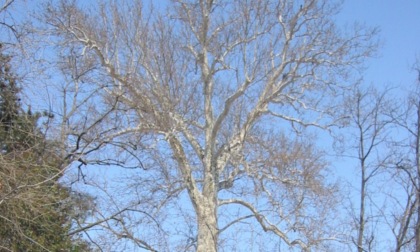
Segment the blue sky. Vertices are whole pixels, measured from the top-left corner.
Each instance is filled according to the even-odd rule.
[[[380,31],[379,35],[380,45],[377,52],[377,56],[366,61],[366,65],[367,69],[363,75],[364,84],[373,84],[378,87],[398,87],[392,90],[393,95],[406,97],[405,91],[412,89],[417,80],[417,73],[413,71],[413,65],[417,57],[420,61],[420,0],[403,0],[399,1],[383,0],[346,0],[343,6],[342,11],[338,16],[339,20],[348,23],[357,22],[372,27],[378,27]],[[345,178],[357,188],[359,183],[357,170],[352,169],[351,165],[348,160],[342,163],[334,163],[335,171],[345,179]],[[379,227],[383,241],[387,240],[392,241],[392,236],[385,227]],[[353,198],[354,204],[358,204],[358,200]],[[375,199],[381,196],[375,195]]]
[[[340,17],[348,23],[356,21],[370,26],[379,27],[380,31],[381,46],[378,51],[378,57],[368,60],[367,63],[368,68],[364,76],[365,82],[369,83],[373,83],[378,86],[382,85],[401,86],[407,87],[415,82],[417,76],[412,70],[412,66],[416,58],[416,54],[420,58],[420,0],[403,0],[399,1],[391,0],[347,0],[344,4]]]
[[[411,70],[417,56],[420,59],[420,0],[403,0],[399,1],[391,0],[345,0],[341,12],[338,16],[339,20],[350,24],[356,22],[364,24],[370,27],[378,27],[380,30],[381,45],[378,49],[378,56],[374,58],[370,59],[366,62],[367,69],[364,75],[364,79],[367,84],[373,83],[378,86],[388,85],[389,86],[400,86],[407,87],[414,84],[417,78],[416,73]],[[44,1],[30,1],[26,2],[17,1],[14,7],[15,10],[14,15],[22,15],[32,9],[33,4],[40,3]]]

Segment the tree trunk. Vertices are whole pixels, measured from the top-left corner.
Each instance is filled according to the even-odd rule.
[[[357,240],[357,251],[359,252],[363,252],[363,238],[365,226],[365,200],[366,188],[365,170],[364,161],[362,160],[361,164],[362,168],[361,191],[359,219],[358,242]]]
[[[217,240],[218,234],[217,225],[216,206],[213,197],[203,197],[200,203],[197,207],[198,234],[197,248],[197,252],[217,252]]]

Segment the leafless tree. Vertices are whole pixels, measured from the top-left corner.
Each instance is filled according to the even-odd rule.
[[[386,115],[395,109],[392,105],[388,96],[390,90],[379,91],[373,87],[363,88],[358,84],[353,91],[349,93],[346,102],[346,109],[342,111],[347,116],[345,120],[345,137],[340,139],[340,149],[344,150],[340,155],[356,160],[355,166],[360,173],[360,182],[356,186],[358,189],[359,206],[354,209],[354,223],[357,231],[355,236],[352,241],[359,252],[375,250],[375,233],[379,230],[369,229],[368,226],[375,227],[378,220],[380,209],[376,209],[379,203],[373,200],[379,197],[378,192],[374,193],[370,188],[377,186],[380,182],[373,179],[379,175],[383,177],[387,176],[386,172],[392,158],[387,144],[390,140],[391,127],[393,120]]]
[[[12,32],[16,34],[17,33],[15,27],[10,22],[10,20],[7,20],[7,14],[8,10],[12,4],[16,0],[2,0],[0,3],[0,12],[1,16],[0,23],[0,27],[3,32],[4,27],[7,33],[8,32]]]
[[[406,193],[405,202],[400,199],[397,201],[402,205],[400,213],[394,213],[394,233],[396,240],[396,251],[402,251],[408,245],[414,241],[415,243],[415,251],[420,251],[420,205],[419,203],[420,197],[420,109],[419,90],[420,78],[420,68],[417,63],[414,69],[419,76],[414,90],[412,90],[405,101],[401,103],[400,110],[389,114],[390,118],[392,118],[399,129],[402,129],[400,135],[400,140],[394,143],[400,148],[399,157],[395,160],[394,165],[396,169],[396,177],[404,187]]]
[[[389,192],[387,196],[388,205],[390,206],[388,212],[383,211],[384,221],[388,224],[395,239],[395,243],[390,246],[390,250],[398,252],[405,251],[415,251],[414,229],[413,224],[415,221],[415,208],[417,204],[416,201],[416,190],[410,178],[411,174],[407,173],[405,165],[403,170],[403,164],[399,163],[393,170],[392,179],[395,183],[390,182],[387,186],[390,186]],[[396,153],[399,155],[397,161],[408,154],[401,151]],[[398,147],[403,150],[407,149],[400,146]]]
[[[125,189],[126,195],[116,199],[117,189],[111,195],[115,209],[107,209],[108,216],[96,221],[120,240],[127,239],[145,250],[218,251],[232,227],[248,227],[275,235],[289,248],[297,246],[303,252],[323,246],[330,240],[338,240],[337,234],[328,228],[334,205],[334,188],[325,181],[327,165],[311,137],[304,130],[309,126],[325,128],[334,122],[336,100],[351,84],[351,74],[375,49],[375,31],[356,26],[346,32],[339,30],[332,17],[339,11],[339,4],[324,0],[286,1],[249,0],[216,1],[210,0],[187,1],[159,1],[159,7],[152,1],[122,1],[80,6],[76,1],[59,1],[51,3],[45,10],[43,18],[50,35],[50,41],[58,53],[57,62],[66,84],[64,109],[60,111],[63,149],[69,160],[80,162],[80,167],[98,165],[117,165],[134,168],[127,172],[132,179]],[[157,233],[164,238],[167,242],[156,240]]]
[[[14,56],[18,56],[25,52],[24,43],[23,43],[29,36],[31,34],[31,30],[28,25],[30,23],[29,19],[22,18],[20,8],[25,5],[26,5],[27,1],[25,0],[0,0],[0,40],[2,44],[3,49]]]

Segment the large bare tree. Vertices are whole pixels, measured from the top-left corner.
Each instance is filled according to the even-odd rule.
[[[333,223],[334,189],[325,179],[327,166],[311,137],[304,130],[309,126],[324,128],[333,123],[337,101],[344,90],[351,87],[352,74],[375,49],[375,30],[367,30],[362,27],[349,27],[345,32],[334,23],[334,16],[339,10],[339,4],[328,0],[281,1],[247,0],[218,1],[214,0],[180,1],[140,1],[110,1],[100,4],[88,4],[75,1],[54,1],[46,7],[43,18],[50,34],[49,38],[59,55],[57,65],[63,74],[63,109],[57,112],[62,117],[61,132],[64,154],[70,160],[79,161],[81,166],[95,164],[131,167],[133,178],[122,201],[112,196],[102,219],[79,228],[84,230],[97,224],[115,234],[118,239],[128,239],[145,250],[215,251],[229,245],[230,229],[265,232],[275,236],[288,247],[297,246],[302,252],[326,245],[326,241],[340,239],[328,225]],[[185,237],[176,246],[167,240],[175,226],[183,230]],[[237,239],[248,239],[251,235]]]

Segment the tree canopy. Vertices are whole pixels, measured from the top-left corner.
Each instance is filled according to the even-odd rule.
[[[62,120],[68,122],[61,130],[73,159],[84,165],[114,165],[135,169],[127,191],[133,196],[124,202],[116,203],[112,215],[126,209],[105,229],[136,244],[143,249],[154,251],[174,251],[185,245],[185,250],[216,251],[220,248],[232,246],[240,240],[232,229],[248,227],[249,233],[268,233],[291,247],[297,247],[303,251],[324,249],[330,239],[336,240],[336,230],[327,219],[333,215],[336,187],[325,180],[327,163],[305,129],[310,126],[325,128],[337,122],[337,107],[343,93],[354,84],[350,78],[363,60],[374,52],[376,30],[356,26],[344,32],[333,22],[340,5],[332,1],[320,0],[296,1],[223,1],[202,0],[198,1],[161,1],[158,8],[153,1],[110,1],[105,4],[85,4],[75,1],[60,1],[49,4],[42,18],[60,56],[56,63],[67,82],[60,87],[67,106],[61,110]],[[182,237],[176,230],[181,227],[191,232]],[[170,219],[167,213],[172,211],[183,218]],[[194,220],[193,225],[183,219]],[[132,230],[150,230],[136,233]],[[156,241],[156,234],[162,238]]]

